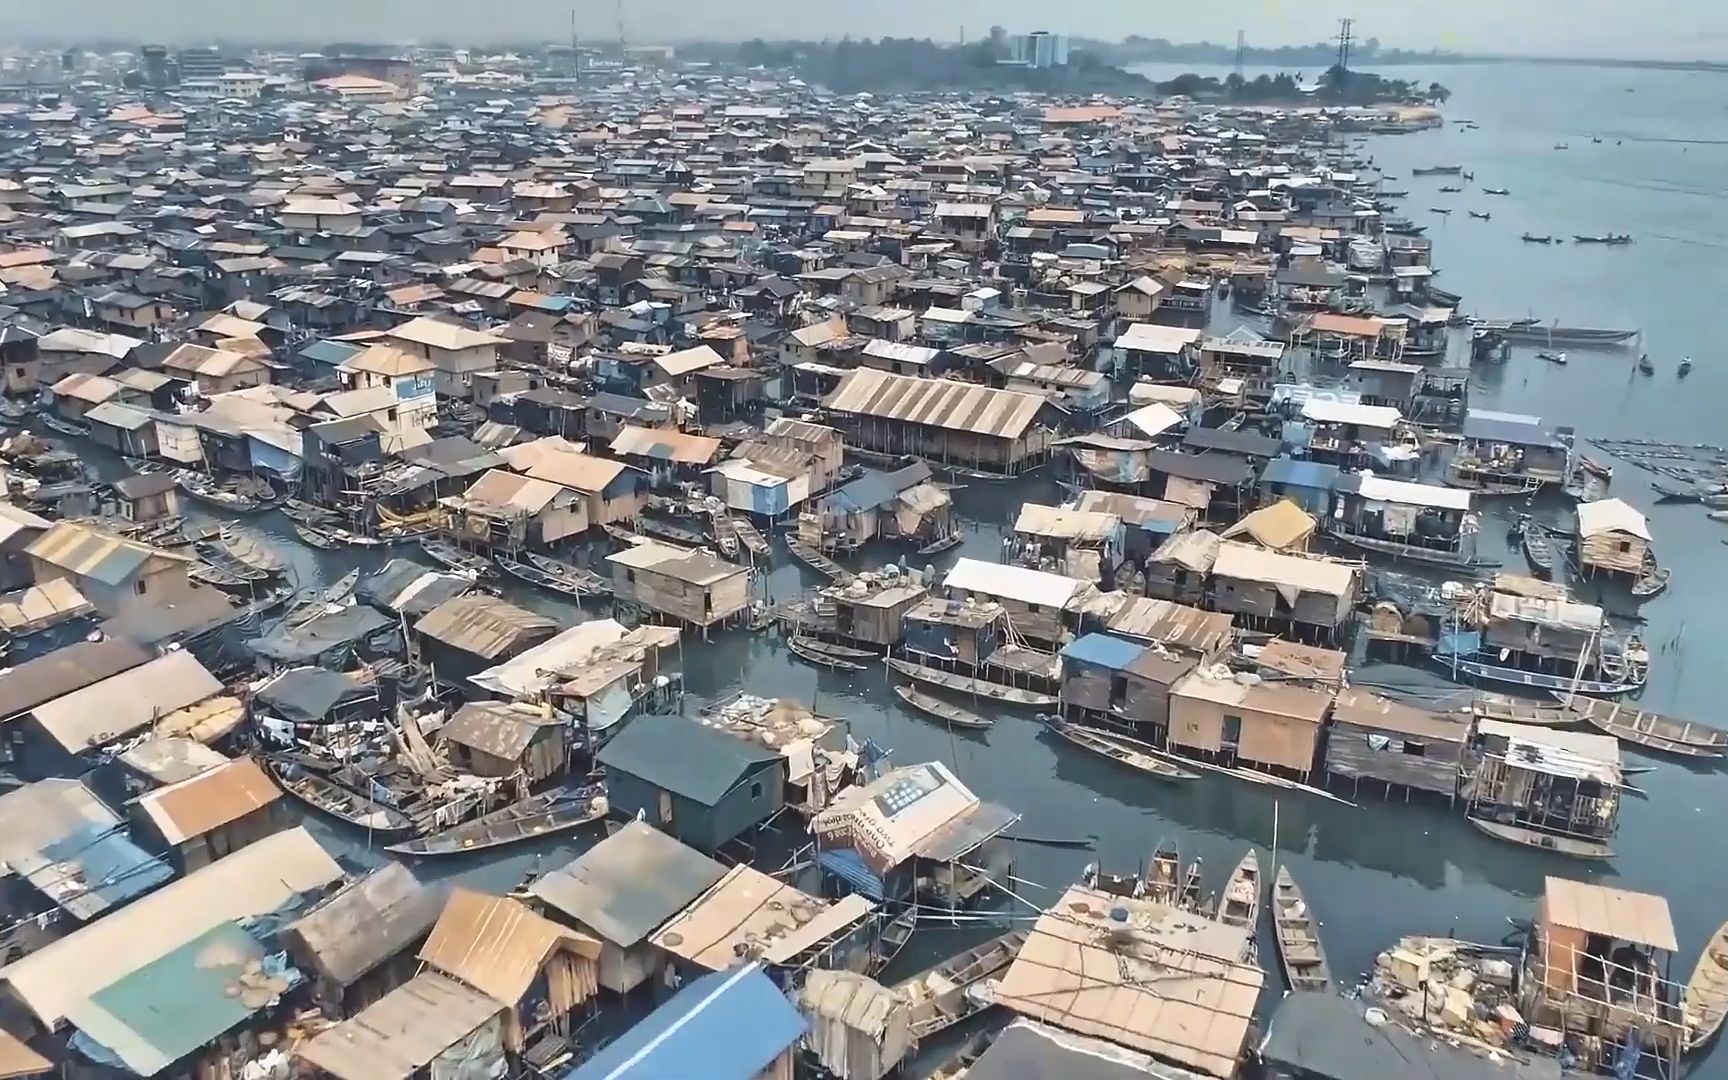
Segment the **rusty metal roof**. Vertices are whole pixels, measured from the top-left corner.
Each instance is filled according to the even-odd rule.
[[[848,374],[822,404],[831,410],[1011,439],[1021,437],[1047,403],[1043,397],[949,380],[902,376],[871,368],[859,368]]]
[[[418,957],[434,969],[451,976],[505,1004],[515,1005],[526,993],[553,950],[562,946],[588,959],[598,959],[600,941],[549,921],[517,900],[455,888]]]
[[[555,621],[489,596],[467,595],[449,599],[426,614],[414,627],[416,631],[450,646],[486,659],[494,659],[519,646],[529,644],[555,633],[558,627]]]
[[[238,820],[246,815],[280,800],[283,793],[251,758],[241,758],[141,796],[138,801],[139,810],[147,815],[169,844],[178,844]]]

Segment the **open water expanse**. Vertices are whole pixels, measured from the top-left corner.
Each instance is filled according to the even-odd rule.
[[[1641,437],[1728,444],[1728,350],[1723,350],[1723,297],[1728,294],[1728,75],[1484,64],[1390,70],[1394,77],[1445,83],[1454,93],[1445,113],[1481,126],[1370,139],[1363,149],[1410,191],[1403,210],[1430,230],[1441,287],[1463,294],[1465,310],[1490,317],[1536,316],[1572,324],[1641,327],[1658,374],[1636,376],[1632,352],[1571,350],[1571,364],[1556,368],[1521,348],[1504,367],[1478,370],[1472,404],[1537,413],[1588,436]],[[1507,916],[1528,917],[1548,873],[1584,878],[1668,897],[1681,944],[1673,975],[1684,981],[1707,935],[1728,916],[1728,772],[1642,757],[1631,749],[1628,760],[1658,765],[1642,782],[1650,799],[1626,802],[1613,862],[1597,866],[1506,846],[1477,833],[1444,806],[1366,801],[1356,809],[1286,792],[1277,798],[1277,861],[1290,865],[1324,924],[1321,932],[1339,978],[1347,981],[1400,935],[1422,931],[1495,942],[1508,932]],[[745,692],[802,699],[891,750],[896,763],[943,759],[980,795],[1021,811],[1024,835],[1098,838],[1098,852],[1020,846],[1017,891],[1033,904],[1047,904],[1095,858],[1108,870],[1133,870],[1162,839],[1178,842],[1185,858],[1204,856],[1211,891],[1251,844],[1265,854],[1274,842],[1274,793],[1214,776],[1178,787],[1146,780],[1042,736],[1029,713],[1003,712],[987,734],[950,734],[898,705],[879,672],[821,672],[789,656],[777,636],[729,632],[710,644],[687,638],[682,661],[692,702]],[[1712,723],[1728,722],[1727,526],[1708,521],[1698,507],[1655,506],[1647,475],[1618,462],[1612,492],[1649,512],[1660,559],[1675,571],[1669,591],[1643,608],[1655,660],[1644,705]],[[939,567],[962,555],[997,559],[1000,536],[1023,502],[1061,499],[1051,480],[1034,478],[1009,485],[972,484],[955,497],[969,524],[964,547],[939,557]],[[423,863],[418,872],[502,889],[570,857],[576,846],[566,843],[512,850],[500,859]],[[1524,233],[1629,232],[1637,243],[1623,248],[1526,245]],[[1477,176],[1462,195],[1440,196],[1433,189],[1456,178],[1411,177],[1412,166],[1459,163]],[[920,933],[914,962],[971,944],[977,927]],[[304,584],[341,573],[353,559],[300,549],[293,554]],[[769,583],[777,600],[815,582],[781,551]],[[360,839],[314,821],[315,831],[361,862],[377,859]],[[1425,673],[1378,666],[1359,672],[1369,680],[1433,682]],[[535,594],[512,591],[515,601],[570,618],[571,608]],[[272,514],[259,523],[293,547],[286,522]],[[1728,1052],[1693,1075],[1728,1077]],[[859,566],[897,559],[899,549],[870,549]],[[1673,370],[1684,353],[1698,366],[1683,384]],[[1450,221],[1425,212],[1431,204],[1455,207]],[[1466,219],[1465,209],[1492,210],[1490,222]],[[1481,186],[1508,187],[1508,197],[1483,197]],[[1492,521],[1483,532],[1491,543],[1505,530]]]

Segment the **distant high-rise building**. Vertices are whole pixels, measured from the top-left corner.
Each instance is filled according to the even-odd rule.
[[[228,68],[228,62],[215,47],[193,49],[182,49],[178,55],[178,66],[181,80],[215,79],[221,76]]]
[[[1010,58],[1012,62],[1035,68],[1047,68],[1067,65],[1069,50],[1068,38],[1064,35],[1054,34],[1047,31],[1035,31],[1024,35],[1016,35],[1011,40]]]
[[[143,71],[147,85],[160,89],[169,84],[167,49],[160,45],[143,45],[140,51],[143,64]]]

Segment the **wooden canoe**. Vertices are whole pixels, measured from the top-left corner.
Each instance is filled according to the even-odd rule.
[[[573,599],[581,599],[585,594],[579,585],[532,564],[500,554],[493,557],[497,566],[507,574],[527,584]]]
[[[944,552],[958,546],[962,541],[962,537],[956,533],[951,533],[945,536],[934,539],[916,549],[916,554],[923,556],[930,556]]]
[[[1287,867],[1279,867],[1274,883],[1273,906],[1277,944],[1283,969],[1290,989],[1294,991],[1325,991],[1331,986],[1329,968],[1318,933],[1318,923]]]
[[[1547,528],[1535,522],[1530,522],[1525,525],[1522,537],[1522,547],[1525,558],[1532,568],[1547,577],[1554,571],[1556,553]]]
[[[768,556],[771,550],[767,541],[751,522],[742,518],[737,518],[732,520],[734,534],[750,554],[758,558]]]
[[[839,670],[853,671],[864,670],[864,665],[851,660],[812,648],[802,638],[789,638],[787,644],[790,652],[810,663]]]
[[[1481,692],[1474,696],[1470,706],[1471,712],[1478,718],[1513,723],[1552,727],[1577,725],[1581,722],[1577,713],[1561,705],[1547,705],[1509,695]]]
[[[1616,702],[1579,696],[1566,703],[1566,707],[1592,726],[1623,741],[1661,752],[1696,758],[1721,758],[1728,754],[1728,731],[1694,722],[1684,721]]]
[[[398,854],[420,857],[455,855],[487,850],[570,831],[604,817],[608,810],[607,799],[594,788],[575,792],[556,792],[533,796],[431,835],[387,846],[385,850]]]
[[[310,524],[299,522],[292,522],[291,528],[300,541],[312,547],[322,550],[333,550],[341,545],[328,533]]]
[[[871,974],[878,973],[888,966],[904,948],[916,929],[917,911],[916,906],[909,906],[892,920],[883,926],[878,938],[878,946],[870,961]]]
[[[1495,838],[1523,846],[1579,858],[1603,860],[1611,859],[1615,853],[1609,846],[1601,842],[1578,837],[1561,836],[1516,825],[1490,821],[1469,815],[1466,819],[1479,830]]]
[[[888,665],[894,670],[915,680],[964,694],[988,698],[1010,704],[1038,707],[1053,707],[1058,703],[1055,697],[987,680],[961,675],[898,658],[889,658]]]
[[[400,835],[412,831],[413,823],[406,813],[380,803],[347,788],[312,770],[300,767],[295,763],[264,757],[259,762],[284,791],[315,810],[359,829],[388,836]]]
[[[541,553],[527,552],[524,557],[526,562],[544,573],[549,574],[579,590],[586,595],[597,596],[609,595],[612,590],[609,580],[592,570],[570,564]]]
[[[924,693],[909,685],[899,684],[894,686],[894,692],[911,707],[955,727],[978,730],[988,729],[993,725],[993,721]]]
[[[966,950],[896,985],[895,989],[912,1004],[910,1032],[914,1039],[923,1040],[983,1011],[987,1006],[967,991],[973,986],[1000,973],[1010,965],[1030,935],[1028,930],[1015,930]]]
[[[1188,867],[1183,877],[1180,891],[1177,898],[1177,906],[1181,909],[1197,913],[1201,913],[1203,888],[1202,861],[1197,857]]]
[[[1182,769],[1153,755],[1135,748],[1134,740],[1112,738],[1109,734],[1095,731],[1054,719],[1046,720],[1046,726],[1052,733],[1081,748],[1135,770],[1162,780],[1198,780],[1199,774]]]
[[[1685,1050],[1691,1051],[1707,1044],[1718,1034],[1728,1013],[1728,922],[1715,932],[1707,943],[1687,984],[1682,1001],[1683,1020],[1685,1025]]]
[[[1228,925],[1253,929],[1259,915],[1261,882],[1256,852],[1251,848],[1232,872],[1220,894],[1216,916],[1217,920]]]
[[[493,574],[493,564],[484,557],[465,550],[453,543],[440,539],[425,537],[418,542],[423,553],[439,565],[454,571],[471,573],[477,577]]]
[[[854,575],[821,552],[803,541],[795,534],[787,534],[786,539],[787,547],[795,559],[838,584],[848,584]]]
[[[842,659],[857,661],[875,661],[881,659],[881,654],[870,650],[832,643],[811,637],[801,636],[795,639],[806,648]]]

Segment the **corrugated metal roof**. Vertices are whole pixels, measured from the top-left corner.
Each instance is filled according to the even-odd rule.
[[[26,554],[67,572],[112,586],[121,584],[153,558],[189,563],[185,556],[173,554],[75,522],[61,521],[25,548]]]
[[[500,1002],[435,972],[424,972],[386,994],[349,1019],[322,1032],[295,1048],[294,1057],[342,1080],[406,1080],[430,1064],[435,1058],[504,1011]]]
[[[169,844],[178,844],[235,821],[254,811],[278,801],[283,793],[251,758],[244,758],[228,762],[190,778],[140,796],[137,805],[150,819]]]
[[[438,738],[442,741],[469,747],[506,760],[517,760],[543,728],[560,724],[556,718],[542,717],[537,710],[515,707],[505,702],[472,702],[462,706],[439,731]]]
[[[808,1025],[801,1014],[755,963],[729,971],[717,971],[690,982],[673,998],[576,1069],[564,1075],[563,1080],[684,1080],[697,1076],[719,1080],[749,1080],[760,1075],[802,1037]]]
[[[679,716],[649,714],[634,718],[597,754],[597,763],[708,807],[716,804],[750,768],[780,761],[778,752]]]
[[[1115,671],[1126,671],[1147,648],[1143,644],[1101,633],[1090,633],[1066,645],[1062,650],[1063,659],[1095,665]]]
[[[1544,912],[1549,923],[1672,952],[1678,948],[1667,900],[1663,897],[1550,876],[1545,879]]]
[[[1652,540],[1646,517],[1621,499],[1612,498],[1592,502],[1580,503],[1576,509],[1579,535],[1586,538],[1608,532],[1623,532],[1646,541]]]
[[[556,621],[489,596],[470,595],[451,598],[430,611],[414,625],[415,631],[449,646],[485,659],[495,659],[516,648],[533,642],[556,631]]]
[[[529,890],[539,899],[590,928],[607,941],[627,948],[638,943],[720,880],[727,871],[724,866],[641,821],[632,821],[578,858],[534,882]]]
[[[19,665],[0,677],[0,719],[9,718],[151,660],[155,654],[141,645],[123,637],[97,642],[77,642]]]
[[[490,896],[459,887],[453,890],[418,957],[432,968],[456,978],[506,1005],[516,1005],[527,992],[554,949],[562,947],[591,960],[599,956],[600,942],[541,917],[519,901],[505,897]]]
[[[1017,566],[1009,566],[962,557],[948,573],[943,582],[945,588],[1018,601],[1024,603],[1061,609],[1074,601],[1078,594],[1090,587],[1088,583],[1078,579]]]
[[[837,412],[858,414],[1010,439],[1023,435],[1047,403],[1043,397],[943,379],[929,379],[897,375],[871,368],[860,368],[850,372],[823,402],[824,407]]]
[[[97,990],[226,921],[274,911],[298,894],[341,880],[344,872],[304,828],[295,828],[257,841],[1,969],[0,978],[45,1027],[53,1027],[67,1018],[70,1010]]]
[[[348,885],[330,900],[284,929],[284,933],[297,958],[341,986],[349,986],[428,932],[445,906],[441,889],[422,885],[402,864],[392,862]]]
[[[1213,566],[1213,573],[1218,576],[1258,582],[1336,596],[1346,596],[1354,586],[1358,572],[1356,568],[1346,564],[1282,554],[1245,544],[1225,542],[1220,545]]]
[[[220,693],[222,685],[189,651],[172,652],[147,663],[37,706],[30,712],[42,730],[72,754],[121,738],[168,714]]]
[[[1022,506],[1013,529],[1015,533],[1062,538],[1071,540],[1104,541],[1121,532],[1121,519],[1113,513],[1059,508],[1033,503],[1027,503]]]
[[[667,430],[625,426],[614,439],[609,448],[613,453],[642,456],[657,460],[667,460],[687,464],[705,464],[714,460],[722,447],[719,439],[690,435]]]

